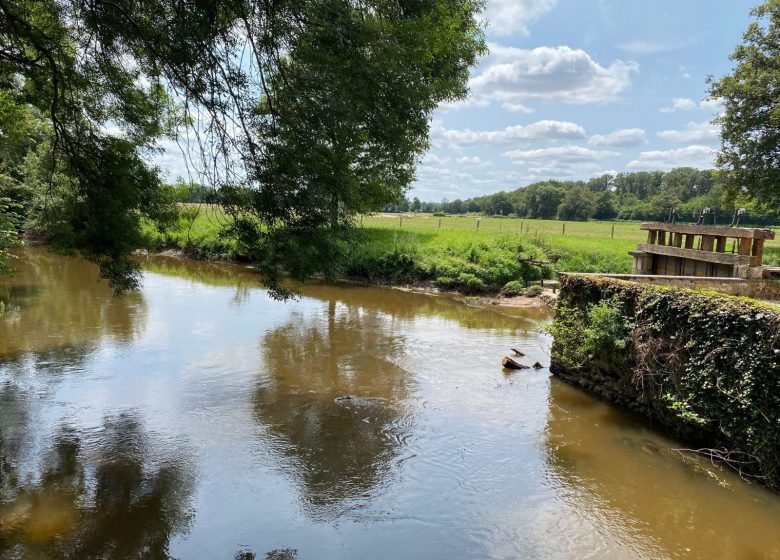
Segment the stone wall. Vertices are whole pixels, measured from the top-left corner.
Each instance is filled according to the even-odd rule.
[[[671,276],[659,275],[616,274],[576,274],[579,276],[600,277],[617,279],[659,286],[668,286],[696,290],[718,291],[729,295],[742,296],[771,301],[780,301],[780,280],[768,279],[750,279],[714,277]],[[561,276],[565,276],[569,273],[561,273]]]
[[[697,291],[596,276],[571,274],[561,276],[559,301],[551,331],[554,337],[550,370],[554,375],[643,415],[672,434],[685,440],[688,446],[705,449],[732,466],[772,488],[780,490],[780,306],[708,291]]]

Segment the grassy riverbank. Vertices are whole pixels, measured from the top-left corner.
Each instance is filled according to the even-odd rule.
[[[556,271],[583,272],[629,273],[631,269],[630,251],[646,237],[637,222],[570,222],[465,216],[438,217],[427,214],[379,215],[362,217],[354,240],[344,252],[340,267],[344,276],[396,283],[432,282],[441,287],[472,293],[497,291],[512,280],[530,281],[553,277]],[[205,205],[193,205],[186,208],[177,228],[164,234],[147,228],[147,248],[151,250],[178,249],[198,258],[235,260],[242,257],[235,241],[220,234],[221,227],[227,220],[219,208]],[[769,244],[765,258],[766,264],[780,264],[780,237]],[[550,263],[542,267],[522,260]]]

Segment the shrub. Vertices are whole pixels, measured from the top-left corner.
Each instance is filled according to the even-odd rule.
[[[526,290],[522,282],[517,280],[513,280],[506,283],[503,289],[503,293],[508,296],[514,296],[524,294]]]
[[[538,285],[533,285],[528,287],[526,290],[526,295],[530,296],[531,297],[536,297],[540,295],[543,291],[543,287],[537,284]]]

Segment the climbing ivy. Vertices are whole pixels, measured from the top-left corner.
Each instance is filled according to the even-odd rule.
[[[678,433],[694,434],[695,439],[707,443],[706,453],[723,459],[744,474],[758,477],[770,487],[780,489],[780,307],[745,298],[729,296],[715,292],[699,292],[572,275],[563,278],[559,307],[550,332],[554,335],[553,372],[595,384],[606,382],[605,370],[621,378],[614,388],[630,395],[643,411]]]

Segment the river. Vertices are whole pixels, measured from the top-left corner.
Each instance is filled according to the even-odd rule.
[[[780,558],[780,497],[706,462],[687,460],[675,450],[681,445],[660,435],[628,414],[550,376],[548,369],[503,373],[499,362],[512,346],[527,352],[526,362],[548,365],[550,338],[541,331],[549,315],[537,309],[484,309],[443,298],[375,288],[308,284],[299,300],[283,303],[270,300],[246,267],[158,258],[147,259],[142,291],[116,300],[90,263],[29,248],[16,260],[16,275],[0,279],[0,299],[6,303],[0,330],[0,558],[87,558],[271,559]]]

